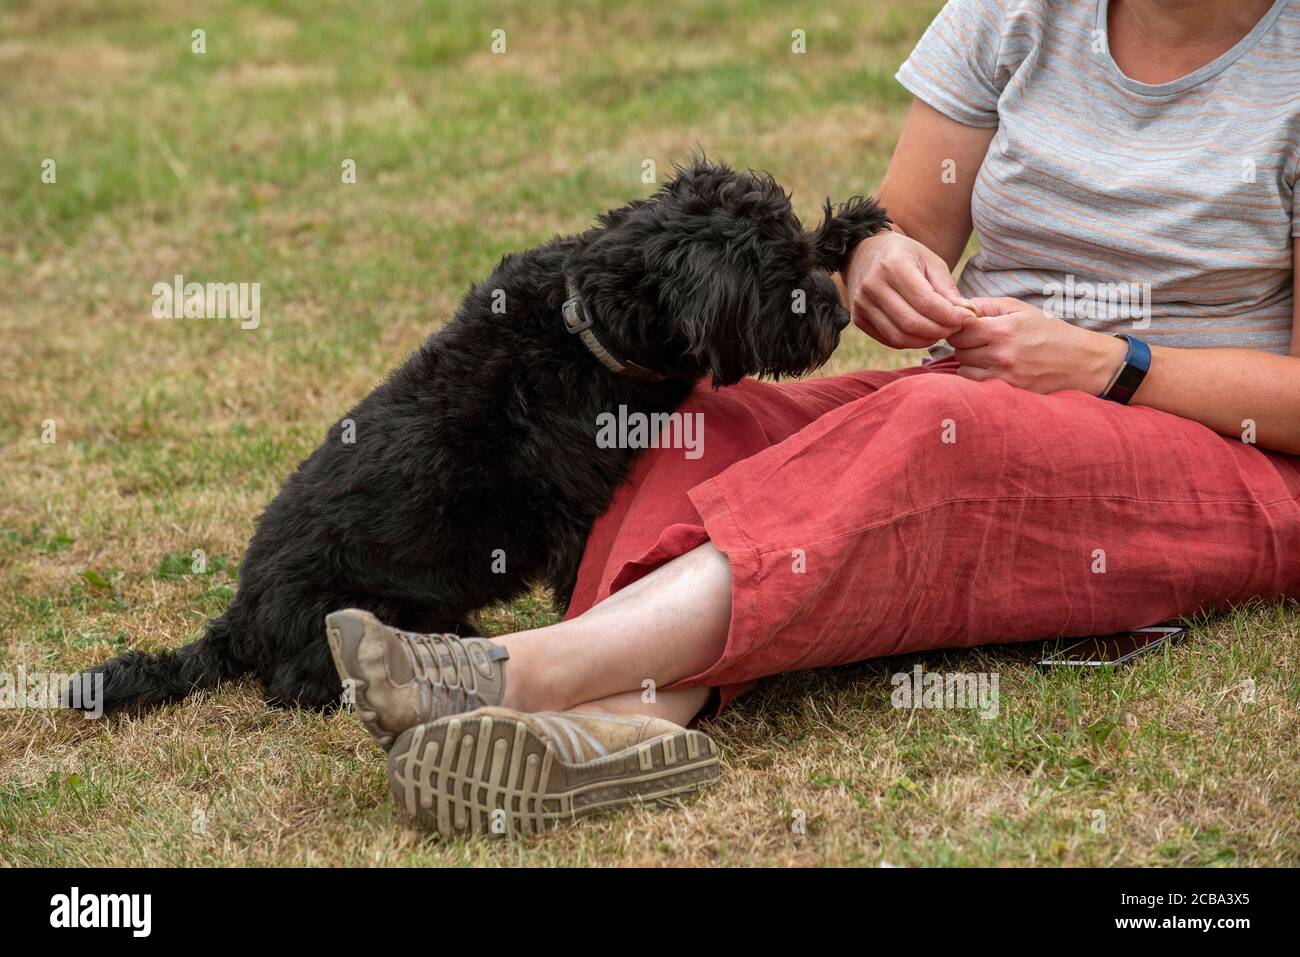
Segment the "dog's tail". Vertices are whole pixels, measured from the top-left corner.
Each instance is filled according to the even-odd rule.
[[[202,638],[176,650],[153,654],[133,650],[74,676],[63,692],[63,705],[94,714],[107,713],[133,707],[147,708],[178,700],[194,692],[237,677],[249,670],[232,656],[232,643],[236,630],[244,627],[242,609],[232,606],[225,614],[210,621]]]

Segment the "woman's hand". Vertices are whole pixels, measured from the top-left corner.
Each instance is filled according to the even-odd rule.
[[[1000,379],[1014,386],[1041,394],[1073,389],[1098,394],[1105,390],[1123,361],[1128,345],[1114,336],[1082,328],[1047,314],[1033,306],[1013,298],[974,298],[978,315],[968,317],[960,330],[946,337],[962,367],[958,373],[972,380]]]
[[[845,277],[853,322],[871,337],[892,348],[926,348],[956,332],[971,313],[959,305],[964,302],[944,261],[924,245],[897,232],[886,231],[863,241],[853,252]]]

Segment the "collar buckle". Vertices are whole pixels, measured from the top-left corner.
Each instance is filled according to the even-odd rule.
[[[571,278],[566,276],[566,291],[568,295],[562,306],[563,321],[567,332],[577,336],[589,352],[607,369],[613,373],[637,380],[651,382],[663,381],[668,377],[634,363],[621,360],[606,347],[596,332],[594,318]]]
[[[595,324],[584,302],[575,291],[563,304],[562,312],[566,329],[570,334],[577,334],[591,328]]]

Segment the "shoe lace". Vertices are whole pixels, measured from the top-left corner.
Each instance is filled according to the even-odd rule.
[[[425,709],[425,720],[435,720],[450,714],[464,712],[478,708],[477,674],[470,660],[468,651],[458,636],[451,634],[426,634],[404,633],[407,638],[423,652],[425,667],[422,677],[430,693]],[[436,671],[436,681],[430,673],[430,664]]]

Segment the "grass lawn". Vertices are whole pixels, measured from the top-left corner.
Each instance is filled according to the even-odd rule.
[[[810,216],[821,198],[873,189],[885,166],[908,99],[891,77],[941,2],[856,0],[618,3],[599,0],[361,4],[300,0],[192,5],[164,0],[20,0],[0,7],[0,672],[76,670],[128,647],[154,649],[188,642],[229,599],[255,515],[333,421],[446,318],[464,290],[503,254],[585,226],[597,212],[645,192],[644,160],[664,171],[698,144],[720,159],[773,171]],[[709,728],[724,752],[724,783],[675,810],[645,809],[594,820],[537,839],[441,841],[408,828],[390,804],[380,752],[353,718],[268,710],[252,685],[234,685],[139,718],[89,722],[51,710],[0,711],[0,865],[608,864],[977,864],[1294,865],[1300,862],[1300,616],[1275,605],[1199,622],[1189,640],[1113,675],[1040,674],[1030,647],[906,657],[770,680]],[[261,327],[243,332],[234,321],[153,319],[151,287],[180,272],[189,281],[261,282]],[[1000,674],[1000,714],[891,708],[889,676],[920,661],[927,669]],[[826,372],[914,362],[851,333]],[[486,616],[495,632],[554,617],[553,605],[539,593]],[[791,53],[793,29],[806,30],[807,53]],[[505,29],[506,53],[491,53],[492,30]],[[205,30],[206,53],[192,53],[193,30]],[[341,182],[344,161],[355,161],[356,184]],[[194,549],[207,556],[203,574],[190,572]],[[41,181],[44,160],[55,160],[55,183]]]

